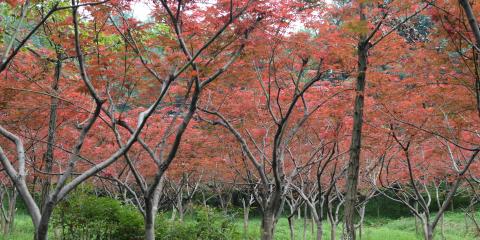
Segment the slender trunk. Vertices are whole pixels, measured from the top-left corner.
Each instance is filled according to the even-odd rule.
[[[151,200],[146,200],[145,205],[145,239],[148,240],[154,240],[155,238],[155,214],[156,212],[154,204],[152,200],[150,199]]]
[[[288,217],[288,221],[290,233],[290,239],[293,240],[295,239],[294,228],[294,219],[293,215]]]
[[[312,239],[314,235],[315,237],[315,229],[314,225],[315,225],[313,217],[311,216],[310,220],[311,226],[310,225],[311,229],[310,227],[311,233],[311,234]]]
[[[243,200],[242,198],[243,210],[243,220],[244,234],[244,238],[247,239],[248,239],[248,234],[249,216],[249,204],[246,203],[244,198]]]
[[[273,240],[275,224],[275,215],[273,211],[269,210],[267,210],[264,214],[262,219],[261,230],[262,230],[261,235],[261,239],[264,240]]]
[[[363,204],[362,205],[360,211],[360,219],[358,227],[359,239],[360,240],[362,239],[363,224],[364,220],[366,204],[367,203]]]
[[[16,205],[18,193],[15,188],[13,188],[11,198],[10,196],[9,202],[8,217],[8,221],[7,221],[4,229],[4,233],[5,235],[9,234],[14,230],[14,226],[16,210]]]
[[[445,234],[445,229],[444,224],[445,226],[444,217],[444,213],[442,213],[441,224],[441,235],[443,240],[446,239]]]
[[[355,210],[359,171],[362,133],[364,99],[367,67],[368,61],[368,52],[369,44],[366,40],[366,36],[362,34],[357,47],[358,59],[358,72],[356,84],[356,94],[354,106],[353,124],[352,137],[350,149],[350,157],[347,170],[346,197],[345,196],[344,221],[345,226],[344,233],[344,239],[355,240]],[[363,12],[364,4],[360,3],[360,14],[361,20],[365,20],[365,16]]]
[[[0,196],[0,201],[1,221],[2,227],[4,234],[5,235],[9,233],[5,231],[9,223],[8,215],[8,211],[7,213],[4,208],[5,204],[5,195],[7,195],[7,202],[10,198],[8,193],[8,189],[4,188],[3,187]],[[9,201],[8,204],[10,204]]]
[[[321,240],[322,239],[323,231],[322,217],[323,213],[323,209],[324,208],[320,207],[320,211],[317,211],[316,207],[315,209],[315,205],[311,204],[310,207],[312,227],[312,239],[316,236],[315,239],[317,240]],[[316,226],[316,235],[315,234],[315,224]],[[321,201],[320,205],[322,205],[323,202]]]
[[[445,239],[444,224],[444,213],[442,212],[437,213],[440,214],[441,214],[440,224],[441,232],[440,230],[442,239]],[[438,186],[435,185],[436,202],[437,204],[438,209],[441,209],[440,195],[439,191],[440,185]]]
[[[337,228],[335,219],[333,215],[333,204],[330,202],[328,202],[327,205],[327,215],[329,222],[331,226],[330,233],[330,238],[331,240],[335,240],[336,238],[336,228]]]
[[[480,47],[480,29],[475,15],[469,1],[467,0],[459,0],[460,5],[461,5],[465,12],[467,18],[474,37],[475,37],[475,43],[477,50],[477,52]],[[476,102],[477,111],[480,117],[480,80],[477,71],[477,78],[475,82]],[[478,65],[478,58],[475,64]]]
[[[16,202],[18,194],[18,193],[15,188],[12,189],[12,193],[11,195],[9,194],[7,195],[8,199],[8,209],[5,213],[2,204],[2,227],[4,236],[8,235],[13,231],[15,215],[16,211]],[[0,203],[4,204],[3,198],[4,200],[4,193],[2,193],[2,199]]]
[[[202,190],[201,195],[202,193],[202,202],[205,208],[206,206],[207,208],[207,203],[205,195],[205,194]]]
[[[318,240],[322,240],[323,232],[323,227],[322,222],[323,221],[320,220],[316,221],[317,229],[316,239]]]
[[[331,221],[331,225],[330,238],[331,240],[335,240],[336,238],[336,234],[337,224],[334,220],[332,223]]]
[[[47,240],[48,238],[48,234],[49,222],[55,205],[53,201],[49,200],[48,200],[44,206],[39,223],[38,224],[35,234],[35,240]]]
[[[184,215],[185,211],[183,205],[183,195],[184,194],[180,193],[179,194],[177,197],[177,204],[179,216],[179,220],[183,222],[184,220]]]
[[[177,210],[176,210],[175,206],[172,206],[172,210],[171,221],[174,221],[176,218],[176,214]]]
[[[418,218],[419,217],[415,214],[414,213],[415,219],[415,229],[417,236],[419,232],[418,229],[418,221],[419,223]],[[414,206],[416,211],[418,212],[418,203],[419,202],[415,201]]]
[[[228,214],[228,209],[230,205],[232,197],[232,193],[228,192],[226,197],[225,202],[224,200],[225,205],[223,210],[224,214]]]
[[[304,220],[303,224],[304,222],[303,227],[303,240],[306,240],[307,224],[307,219],[308,215],[306,214],[308,214],[307,210],[307,206],[305,204],[304,211]]]
[[[162,193],[164,181],[163,177],[161,177],[158,181],[158,185],[146,194],[145,199],[145,239],[148,240],[155,240],[155,219],[157,212],[161,193]]]
[[[474,227],[475,234],[476,236],[480,236],[480,225],[476,219],[475,214],[476,216],[476,211],[474,208],[470,207],[467,210],[465,220],[466,232],[470,231],[469,230],[467,217],[470,218],[475,228]]]
[[[433,240],[433,230],[431,225],[427,223],[426,224],[425,222],[424,227],[425,240]]]
[[[4,207],[3,209],[5,196],[5,191],[2,190],[0,194],[0,203],[1,219],[1,223],[2,229],[5,229],[5,227],[7,223],[7,216],[5,212],[4,211]]]
[[[52,172],[54,158],[55,132],[56,132],[57,116],[58,99],[56,96],[52,96],[50,100],[50,112],[47,141],[47,149],[45,153],[45,167],[44,171],[47,175],[42,183],[41,198],[41,207],[43,210],[43,206],[47,201],[51,186],[51,176],[48,174]],[[58,92],[58,87],[59,81],[61,74],[62,63],[60,59],[58,59],[55,68],[54,79],[51,85],[53,92]],[[57,56],[57,58],[61,58],[61,56]]]
[[[218,197],[220,202],[220,206],[222,210],[223,212],[225,208],[225,204],[224,199],[221,192],[220,194],[219,192]]]

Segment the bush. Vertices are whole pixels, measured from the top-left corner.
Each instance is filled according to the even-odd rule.
[[[73,195],[68,200],[61,203],[54,213],[52,224],[56,232],[61,231],[61,239],[107,239],[130,240],[142,239],[144,234],[143,229],[143,219],[137,210],[132,207],[123,205],[117,200],[111,198],[99,197],[83,193],[78,193]]]
[[[167,220],[162,216],[157,218],[156,231],[157,239],[168,240],[218,240],[241,239],[241,235],[236,226],[234,216],[225,215],[220,212],[208,207],[195,207],[192,219],[185,220],[185,222]]]
[[[131,206],[124,205],[119,201],[111,198],[103,197],[99,197],[83,192],[73,193],[68,200],[61,203],[55,211],[52,221],[54,239],[70,240],[71,239],[90,239],[105,240],[109,239],[122,240],[139,240],[144,238],[144,222],[143,217],[138,210]],[[220,240],[241,239],[241,235],[238,231],[234,221],[234,216],[224,214],[211,208],[205,207],[195,207],[192,217],[187,219],[183,222],[169,220],[164,214],[160,213],[156,218],[155,233],[157,239],[164,240]]]

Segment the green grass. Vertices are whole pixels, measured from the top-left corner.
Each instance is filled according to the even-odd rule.
[[[363,240],[412,240],[423,239],[421,226],[419,224],[418,234],[416,234],[415,223],[414,218],[402,218],[394,220],[388,219],[366,219],[362,237]],[[473,240],[480,238],[475,236],[473,230],[473,226],[470,222],[469,229],[466,229],[464,213],[448,213],[445,218],[445,224],[444,231],[446,240]],[[280,240],[290,240],[290,233],[287,219],[284,218],[279,220],[276,228],[275,239]],[[249,234],[251,239],[259,239],[260,233],[259,229],[261,224],[260,219],[251,219],[249,226]],[[303,230],[304,226],[303,219],[295,220],[295,239],[303,239]],[[326,222],[323,223],[323,239],[330,239],[330,225]],[[315,239],[315,234],[312,238],[311,223],[312,222],[308,221],[307,232],[307,239]],[[441,239],[440,232],[440,224],[436,230],[435,239]],[[337,228],[337,239],[341,239],[340,236],[342,231],[341,226]],[[238,222],[239,227],[243,227],[243,222]]]
[[[18,213],[15,217],[15,219],[13,231],[8,237],[2,236],[0,234],[0,239],[3,240],[32,240],[33,238],[33,234],[34,230],[32,222],[30,216],[26,214],[22,213]]]
[[[410,240],[423,239],[420,227],[416,235],[414,218],[403,218],[394,220],[386,219],[374,219],[366,219],[363,234],[363,240],[388,240],[392,239],[399,240]],[[469,240],[480,239],[474,235],[472,223],[469,223],[469,228],[466,227],[465,219],[463,213],[448,213],[445,218],[445,239],[450,240]],[[18,213],[15,220],[15,226],[11,235],[7,237],[0,236],[0,240],[31,240],[33,237],[33,229],[31,220],[29,216],[22,213]],[[288,240],[290,235],[287,219],[283,218],[279,220],[276,228],[275,239],[280,240]],[[250,219],[249,226],[249,239],[259,239],[260,233],[259,229],[261,223],[259,218]],[[295,235],[296,239],[303,239],[303,219],[295,219]],[[323,233],[324,239],[330,239],[330,226],[326,221],[323,225]],[[307,232],[307,239],[313,239],[311,228],[311,221],[308,221]],[[435,239],[441,239],[440,234],[440,224],[436,230]],[[240,218],[237,224],[241,232],[243,228],[243,222]],[[341,228],[339,227],[337,231],[337,239],[340,239]]]

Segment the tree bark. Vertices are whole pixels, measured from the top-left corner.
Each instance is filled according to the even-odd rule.
[[[14,187],[11,192],[13,193],[9,196],[8,203],[8,211],[6,214],[6,218],[2,217],[3,220],[4,218],[3,232],[5,236],[9,234],[13,231],[15,217],[16,211],[16,204],[18,193]],[[3,201],[1,201],[1,204],[3,204]]]
[[[288,219],[289,228],[290,232],[290,239],[293,240],[295,239],[294,222],[294,218],[293,216],[289,216]]]
[[[347,170],[347,185],[345,203],[344,220],[346,228],[346,238],[350,240],[355,240],[355,230],[354,223],[357,190],[359,174],[361,143],[362,134],[363,116],[364,99],[366,75],[368,56],[368,43],[360,42],[358,46],[358,66],[359,70],[357,78],[355,103],[354,110],[352,140],[350,150],[350,158]]]
[[[433,230],[431,225],[427,223],[424,224],[425,240],[433,240]]]
[[[317,240],[321,240],[323,235],[323,228],[322,221],[320,220],[318,221],[316,221],[317,229],[316,238]]]
[[[474,36],[476,48],[478,53],[480,53],[479,48],[480,50],[480,29],[476,18],[472,8],[469,1],[467,0],[459,0],[460,5],[461,5],[464,10],[468,20],[469,24]],[[478,77],[478,72],[477,74],[477,78],[475,84],[477,111],[480,117],[480,80]],[[477,60],[474,64],[478,64]]]
[[[242,197],[243,211],[243,220],[244,234],[244,238],[247,239],[248,239],[248,231],[249,219],[249,215],[250,205],[246,203],[245,199],[243,198]]]
[[[355,240],[355,207],[357,199],[357,191],[359,172],[361,145],[362,133],[363,117],[364,99],[366,80],[366,74],[368,62],[368,57],[369,43],[365,34],[361,34],[357,47],[358,61],[358,72],[356,84],[356,95],[354,105],[353,125],[351,145],[350,148],[350,157],[347,170],[347,176],[346,191],[344,215],[344,223],[345,227],[344,234],[344,239]],[[361,2],[359,11],[361,20],[365,21],[366,17],[364,14],[364,4]]]
[[[467,0],[459,0],[460,5],[461,5],[464,10],[468,20],[470,26],[474,36],[477,47],[480,46],[480,29],[474,13],[469,1]]]
[[[335,240],[336,238],[336,233],[337,223],[334,217],[333,211],[333,204],[332,202],[328,202],[327,205],[327,216],[331,226],[330,233],[330,240]]]
[[[55,134],[56,131],[57,117],[58,98],[56,96],[52,96],[50,100],[50,113],[48,130],[47,145],[47,149],[45,153],[45,167],[44,172],[48,174],[52,171],[54,156]],[[43,210],[43,205],[46,204],[46,201],[50,192],[51,184],[51,176],[47,175],[42,183],[41,198],[41,207]],[[54,92],[58,92],[58,87],[59,81],[61,74],[62,63],[60,59],[58,59],[62,57],[57,55],[57,59],[55,67],[54,79],[52,83],[51,87]]]
[[[266,202],[265,207],[263,212],[261,230],[261,240],[272,240],[274,235],[275,226],[277,222],[277,217],[281,215],[284,205],[284,198],[282,194],[282,188],[279,186],[275,186],[275,190],[271,194],[271,198]]]
[[[48,231],[50,219],[54,209],[55,204],[52,200],[48,200],[44,206],[39,223],[36,230],[35,236],[35,240],[47,240],[48,238]]]
[[[175,207],[173,206],[172,205],[172,210],[171,219],[173,222],[176,218],[176,213],[177,211]]]
[[[307,220],[308,214],[307,209],[307,205],[305,205],[304,210],[304,215],[303,230],[303,240],[306,240],[307,226]]]
[[[180,190],[180,193],[178,193],[177,200],[177,206],[179,215],[179,219],[182,223],[184,220],[184,216],[185,212],[183,204],[183,194]]]
[[[154,240],[155,238],[155,214],[156,212],[153,205],[153,202],[150,198],[149,200],[145,202],[145,239],[148,240]]]
[[[157,186],[149,191],[149,192],[145,197],[145,239],[148,240],[155,240],[155,218],[158,210],[158,206],[160,198],[160,196],[163,190],[164,179],[161,177]]]
[[[364,220],[366,204],[365,202],[364,204],[362,204],[360,211],[360,219],[358,227],[359,239],[360,240],[362,239],[363,224]]]
[[[336,240],[336,231],[337,225],[335,221],[332,221],[331,224],[330,239],[332,240]]]
[[[261,235],[261,239],[264,240],[273,240],[275,224],[275,215],[272,210],[267,210],[264,214],[262,219],[261,230],[262,230]]]

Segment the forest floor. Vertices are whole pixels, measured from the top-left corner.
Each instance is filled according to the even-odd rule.
[[[415,220],[411,218],[390,219],[366,218],[362,239],[365,240],[412,240],[423,239],[420,226],[416,235]],[[470,221],[466,222],[463,213],[447,213],[444,224],[444,235],[446,240],[470,240],[479,239],[480,237],[474,235],[474,226]],[[10,236],[6,238],[0,236],[0,240],[31,240],[33,237],[33,227],[29,215],[19,213],[16,217],[14,230]],[[287,218],[282,218],[279,222],[276,229],[275,239],[280,240],[290,240],[290,233]],[[249,225],[249,239],[259,239],[260,219],[256,218],[250,220]],[[304,227],[304,223],[303,219],[296,219],[294,224],[295,226],[295,239],[303,239]],[[323,235],[326,240],[330,239],[330,226],[326,221],[323,226]],[[307,223],[306,239],[313,239],[310,219]],[[440,224],[435,234],[435,239],[442,239],[440,232]],[[239,218],[238,223],[239,231],[243,230],[243,220]],[[337,239],[340,239],[341,228],[337,229]]]

